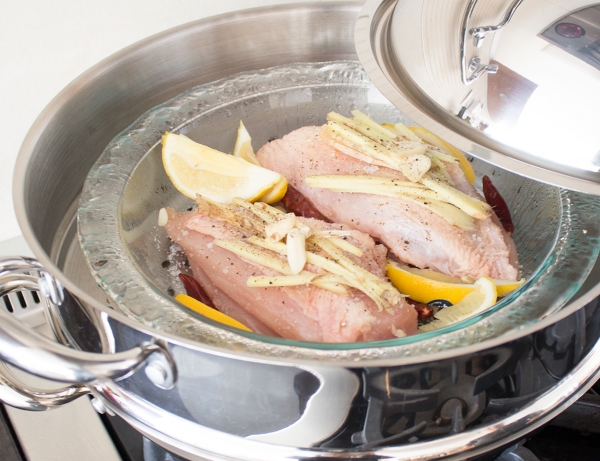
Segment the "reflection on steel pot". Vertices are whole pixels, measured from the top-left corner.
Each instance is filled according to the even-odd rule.
[[[77,302],[47,303],[54,330],[74,355],[124,353],[145,344],[162,344],[176,363],[177,379],[172,388],[159,388],[152,382],[167,369],[161,366],[148,374],[140,370],[126,376],[86,381],[85,387],[110,411],[115,412],[155,442],[186,458],[273,460],[292,459],[400,459],[459,458],[493,450],[535,428],[574,401],[595,380],[600,364],[600,313],[595,298],[599,293],[597,267],[563,308],[539,322],[466,347],[408,357],[385,357],[385,347],[361,348],[361,361],[354,360],[352,351],[337,357],[325,347],[306,348],[299,344],[282,346],[265,343],[262,349],[239,349],[207,337],[192,339],[167,328],[154,329],[151,318],[138,321],[107,305],[107,295],[98,288],[88,268],[76,238],[75,212],[86,175],[110,141],[146,111],[190,88],[241,72],[295,63],[355,60],[353,31],[360,5],[322,2],[240,12],[190,24],[141,42],[99,64],[63,91],[44,111],[28,135],[19,157],[15,178],[15,205],[25,237],[43,266],[61,282]],[[27,369],[26,360],[6,355],[0,346],[0,357]],[[590,225],[577,239],[598,238],[597,226]],[[48,353],[47,344],[27,353],[39,358]],[[51,402],[31,393],[39,408]],[[26,332],[19,332],[19,342],[32,344]],[[10,335],[2,322],[0,341]],[[240,30],[254,30],[251,42]],[[206,330],[218,336],[216,325],[207,325]],[[2,386],[17,386],[13,381],[1,380]],[[590,207],[583,207],[583,218],[588,219]]]

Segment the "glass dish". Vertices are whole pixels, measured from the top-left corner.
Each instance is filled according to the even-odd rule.
[[[585,280],[597,257],[599,232],[597,220],[600,210],[599,198],[564,190],[522,177],[474,159],[472,163],[478,177],[490,175],[511,209],[516,231],[513,236],[519,252],[522,275],[528,280],[521,288],[478,316],[436,331],[387,341],[342,344],[310,343],[266,337],[225,327],[195,314],[172,300],[172,293],[184,292],[176,273],[187,270],[183,259],[171,244],[163,228],[157,225],[158,209],[168,206],[181,211],[193,204],[173,187],[162,166],[160,140],[165,131],[182,133],[197,141],[224,152],[232,152],[239,122],[243,121],[251,135],[256,149],[268,141],[302,126],[324,124],[326,113],[333,110],[344,115],[357,108],[381,122],[413,124],[387,101],[371,83],[358,61],[340,61],[324,63],[301,63],[240,74],[194,88],[146,113],[110,143],[89,173],[81,195],[78,217],[80,243],[93,275],[115,305],[129,316],[153,328],[195,341],[238,351],[282,357],[315,357],[310,351],[319,350],[326,356],[354,360],[377,357],[410,357],[461,347],[525,328],[563,307]]]

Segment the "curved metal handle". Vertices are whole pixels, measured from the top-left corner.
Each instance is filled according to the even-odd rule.
[[[481,47],[482,42],[486,34],[495,32],[505,26],[512,18],[516,10],[523,0],[514,0],[507,12],[503,20],[498,24],[494,26],[487,26],[472,28],[470,30],[468,24],[476,4],[478,0],[469,0],[462,22],[461,27],[460,59],[461,63],[461,76],[463,84],[468,85],[474,82],[485,73],[496,73],[498,70],[498,66],[493,64],[480,64],[481,59],[477,56],[473,56],[467,65],[466,46],[469,33],[474,37],[474,44],[477,48]],[[471,70],[471,75],[467,76],[467,70]]]
[[[51,341],[5,312],[0,312],[0,359],[28,373],[47,379],[64,383],[83,384],[101,380],[117,380],[125,378],[148,362],[146,373],[155,385],[162,388],[170,388],[175,384],[177,374],[174,361],[167,349],[166,345],[158,342],[145,343],[126,351],[113,354],[98,354],[75,350]],[[0,258],[0,296],[16,291],[24,290],[39,290],[49,298],[48,302],[64,303],[76,301],[35,259],[22,257]],[[25,271],[39,271],[42,275],[40,286],[37,277],[20,273]]]
[[[515,0],[509,8],[503,20],[499,24],[492,26],[485,26],[473,28],[469,30],[470,35],[472,35],[474,39],[474,44],[477,48],[481,47],[482,42],[485,37],[486,33],[492,33],[497,31],[504,27],[512,18],[518,7],[519,7],[523,0]]]
[[[51,391],[36,389],[25,385],[20,381],[14,378],[3,362],[0,362],[0,401],[7,405],[24,410],[35,411],[44,411],[61,406],[89,393],[89,391],[84,385],[73,385]]]

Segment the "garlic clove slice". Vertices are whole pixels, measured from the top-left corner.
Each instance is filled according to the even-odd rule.
[[[159,211],[158,216],[158,223],[157,221],[158,226],[163,227],[168,223],[168,219],[169,219],[167,210],[165,208],[161,208]]]
[[[295,215],[292,213],[288,213],[281,218],[277,221],[266,225],[265,230],[266,238],[272,242],[276,242],[280,241],[288,235],[289,231],[293,229],[297,223]]]
[[[303,269],[306,263],[306,250],[305,245],[306,239],[304,233],[299,229],[295,228],[290,230],[287,235],[286,244],[288,263],[293,274],[299,274]]]

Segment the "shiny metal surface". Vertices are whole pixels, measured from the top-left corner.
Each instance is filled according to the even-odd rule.
[[[483,350],[476,354],[405,366],[340,368],[266,364],[217,356],[175,345],[172,352],[179,367],[180,377],[175,388],[165,394],[144,391],[145,377],[137,373],[119,383],[103,382],[93,386],[94,392],[110,411],[117,413],[154,441],[189,459],[294,459],[301,455],[308,459],[333,458],[347,459],[350,453],[357,459],[460,459],[501,446],[541,425],[571,403],[593,383],[599,370],[600,308],[596,301],[559,322],[521,340]],[[453,435],[452,428],[461,426],[460,421],[436,422],[436,411],[456,398],[470,400],[476,413],[473,421],[464,413],[465,430]],[[111,324],[117,343],[125,346],[142,338],[113,320]],[[390,437],[389,420],[399,423],[417,419],[415,425]],[[505,386],[510,385],[500,395],[498,386]],[[408,436],[418,440],[407,443]]]
[[[478,0],[469,0],[461,25],[461,34],[462,38],[460,46],[461,74],[462,82],[467,86],[487,72],[491,74],[498,72],[498,66],[494,64],[480,64],[480,59],[477,55],[471,58],[469,67],[467,66],[466,47],[467,39],[470,34],[473,38],[475,47],[480,48],[484,39],[486,34],[493,33],[501,29],[510,21],[516,10],[523,0],[516,0],[510,5],[504,18],[497,25],[491,26],[469,27],[469,21],[471,17]],[[467,76],[467,68],[471,71],[471,75]]]
[[[0,400],[5,404],[15,408],[32,411],[44,411],[59,407],[89,393],[88,389],[82,385],[74,385],[52,391],[37,389],[31,387],[24,384],[14,377],[7,368],[4,363],[0,362]]]
[[[503,28],[512,18],[516,10],[523,0],[514,0],[512,4],[509,6],[505,15],[501,22],[496,25],[492,26],[484,26],[469,28],[469,34],[473,36],[474,42],[475,47],[481,47],[481,44],[486,35],[486,34],[495,32]],[[469,9],[473,10],[469,4]]]
[[[60,337],[84,352],[125,351],[157,338],[167,341],[177,366],[178,379],[173,389],[158,389],[141,370],[116,382],[109,380],[87,384],[108,409],[120,415],[152,439],[187,459],[339,459],[461,459],[503,444],[537,426],[570,403],[587,388],[598,372],[600,321],[597,304],[591,304],[600,290],[597,283],[600,267],[565,309],[529,328],[461,349],[402,360],[380,357],[376,350],[362,361],[347,360],[334,363],[321,359],[319,351],[300,359],[295,352],[269,359],[183,339],[164,331],[155,331],[111,309],[84,265],[75,237],[74,215],[79,192],[88,171],[110,140],[148,109],[193,86],[238,72],[298,61],[315,62],[355,58],[352,34],[360,3],[332,4],[321,2],[226,15],[192,24],[144,41],[98,65],[64,90],[39,118],[22,148],[15,177],[15,204],[25,236],[44,265],[82,302],[57,305],[58,328],[67,330]],[[462,397],[470,406],[457,413],[455,404]],[[252,41],[242,31],[253,30]],[[452,433],[464,426],[464,432]]]
[[[600,194],[599,160],[600,138],[595,114],[600,95],[600,72],[584,58],[576,58],[538,35],[545,29],[550,28],[573,10],[596,21],[586,9],[593,1],[548,2],[540,0],[523,2],[506,25],[478,48],[468,40],[463,43],[467,30],[460,31],[457,26],[464,12],[465,2],[458,0],[443,2],[415,0],[368,0],[361,12],[356,29],[356,45],[360,60],[374,83],[391,102],[414,121],[470,154],[513,172],[544,182],[587,193]],[[475,3],[470,24],[499,23],[506,13],[506,1],[487,0]],[[480,62],[473,62],[475,69],[483,69],[481,62],[499,67],[498,74],[482,76],[466,87],[460,73],[469,66],[469,56],[480,56]],[[570,43],[588,57],[593,52],[587,44],[573,38]]]
[[[143,344],[127,351],[109,355],[88,353],[66,348],[46,338],[6,313],[1,312],[2,320],[0,327],[0,357],[5,361],[29,373],[46,379],[68,383],[83,384],[98,380],[113,379],[117,380],[125,377],[144,365],[148,358],[157,354],[168,358],[162,359],[169,364],[174,364],[165,347],[155,343]],[[8,258],[0,261],[0,293],[5,294],[11,291],[20,291],[26,289],[34,290],[38,289],[36,277],[17,273],[10,271],[41,269],[38,262],[29,258]],[[58,304],[76,303],[75,299],[67,293],[59,295],[54,296],[63,300]],[[170,372],[171,376],[167,376],[161,385],[168,385],[176,379],[176,371]],[[48,285],[56,286],[51,282],[52,276],[46,272],[43,278]]]
[[[207,458],[217,460],[229,459],[244,460],[323,459],[365,459],[397,460],[462,459],[480,454],[504,445],[523,436],[548,421],[576,400],[600,377],[600,343],[596,343],[574,368],[563,376],[559,381],[545,392],[536,396],[516,411],[499,419],[495,418],[488,423],[473,429],[439,438],[394,446],[365,445],[348,451],[339,449],[329,450],[317,449],[318,445],[306,446],[285,444],[275,439],[270,440],[271,444],[257,443],[254,437],[241,437],[197,425],[184,418],[171,415],[167,418],[159,408],[147,403],[143,404],[136,397],[121,387],[110,384],[94,386],[94,391],[110,408],[147,436],[178,454],[196,459]],[[315,419],[328,418],[327,408],[314,406]],[[339,375],[330,377],[332,387],[339,385]],[[321,376],[325,383],[329,378]]]

